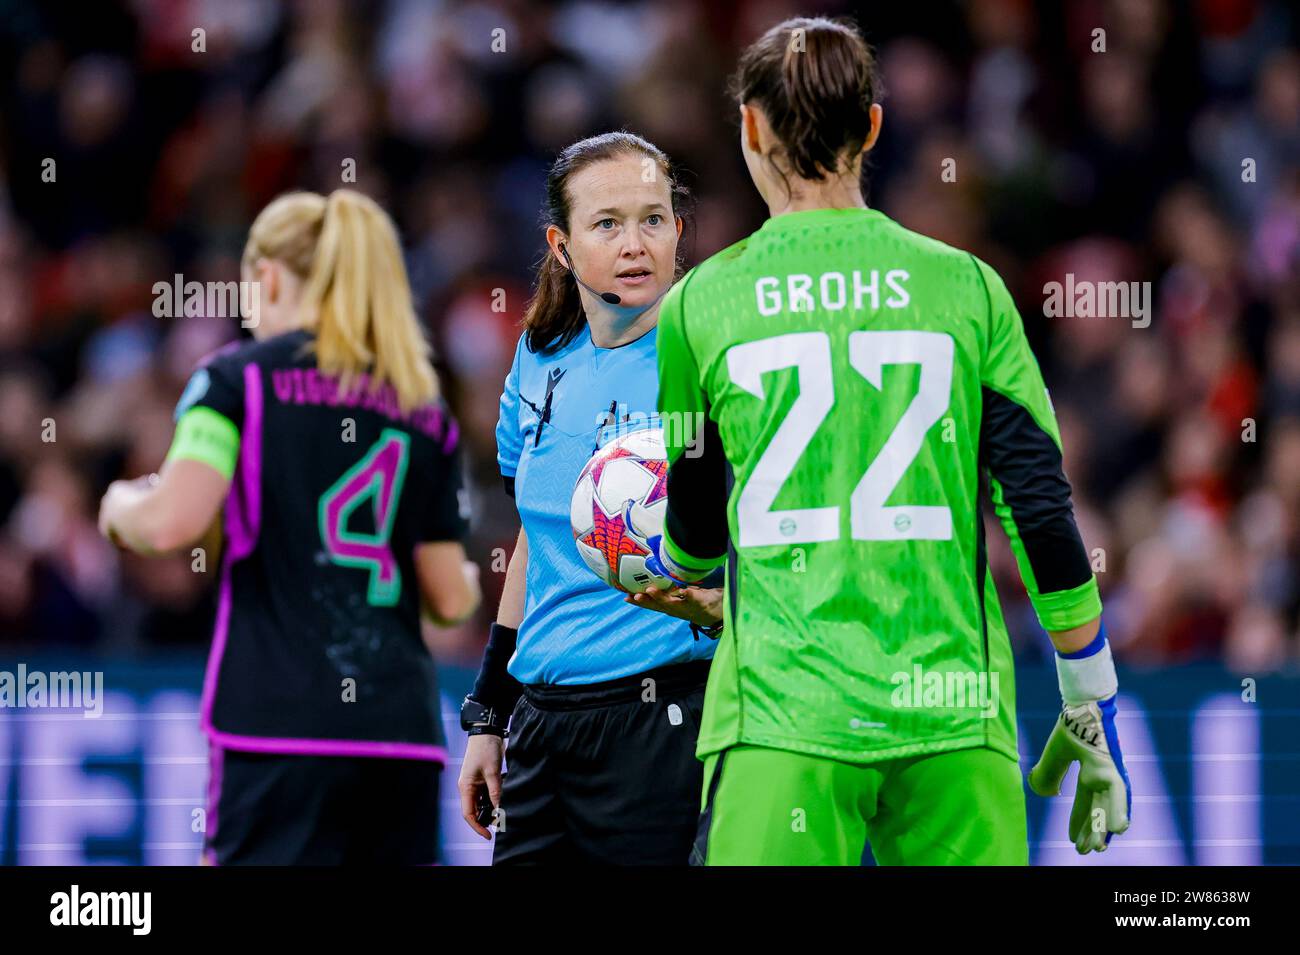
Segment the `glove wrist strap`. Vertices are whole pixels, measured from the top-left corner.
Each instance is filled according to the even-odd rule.
[[[688,586],[708,575],[709,571],[701,571],[684,567],[672,559],[664,542],[664,535],[659,535],[657,542],[657,555],[661,565],[669,577],[683,586]]]
[[[1068,705],[1072,706],[1108,699],[1117,692],[1118,684],[1112,655],[1103,624],[1099,629],[1097,637],[1085,648],[1069,654],[1062,654],[1058,651],[1055,658],[1062,699]]]

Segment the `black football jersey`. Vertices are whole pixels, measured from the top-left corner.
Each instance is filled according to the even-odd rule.
[[[417,543],[460,540],[467,530],[456,424],[441,401],[403,414],[391,385],[372,390],[368,376],[359,376],[344,394],[338,382],[317,370],[311,333],[300,331],[227,348],[206,362],[187,389],[182,411],[199,404],[226,416],[240,431],[240,450],[224,512],[225,542],[216,622],[202,700],[202,726],[216,745],[254,751],[442,759],[443,738],[434,663],[419,633],[420,598],[412,555]]]

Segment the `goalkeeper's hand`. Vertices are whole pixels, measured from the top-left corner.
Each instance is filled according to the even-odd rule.
[[[1125,832],[1129,828],[1131,808],[1131,788],[1124,764],[1115,724],[1117,679],[1103,627],[1091,645],[1076,654],[1056,655],[1064,706],[1039,760],[1029,773],[1030,788],[1040,796],[1057,796],[1063,778],[1072,762],[1081,764],[1067,833],[1080,854],[1105,851],[1113,835]]]
[[[660,555],[662,535],[654,535],[648,538],[647,543],[650,553],[645,562],[646,571],[669,581],[671,587],[677,588],[690,586],[691,582],[680,578],[674,575],[667,570]]]
[[[645,567],[648,572],[669,582],[669,588],[690,586],[697,581],[689,580],[683,575],[672,573],[665,565],[666,561],[661,553],[662,533],[646,537],[634,526],[632,513],[633,501],[629,499],[625,504],[623,512],[623,523],[628,532],[644,541],[649,552],[645,562]]]

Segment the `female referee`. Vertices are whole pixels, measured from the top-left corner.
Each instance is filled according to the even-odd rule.
[[[699,748],[708,781],[694,861],[711,865],[858,864],[867,841],[880,864],[1026,864],[1026,811],[1018,757],[1011,648],[986,560],[980,499],[985,488],[1008,535],[1038,619],[1055,644],[1064,709],[1029,782],[1041,794],[1055,794],[1070,762],[1082,762],[1068,834],[1079,852],[1099,851],[1128,826],[1130,794],[1115,727],[1116,675],[1103,627],[1097,584],[1073,517],[1054,412],[1014,303],[999,276],[976,257],[905,229],[864,203],[862,165],[881,128],[873,55],[852,26],[824,19],[794,19],[776,26],[744,52],[734,81],[743,158],[771,216],[755,234],[692,269],[663,301],[659,339],[660,411],[682,414],[705,408],[716,430],[693,458],[669,440],[668,511],[655,569],[688,580],[727,563],[726,625],[710,679]]]
[[[461,548],[466,519],[458,507],[457,427],[438,398],[437,382],[413,307],[395,230],[380,206],[358,193],[340,189],[327,196],[297,192],[277,198],[255,219],[242,257],[243,280],[256,283],[254,341],[224,349],[195,372],[180,400],[174,441],[159,476],[111,485],[101,503],[100,529],[119,545],[146,556],[188,548],[202,538],[224,504],[225,542],[218,611],[202,697],[201,722],[212,749],[204,861],[210,864],[434,864],[438,859],[438,789],[444,750],[434,664],[420,636],[420,611],[440,623],[462,620],[478,605],[477,573]]]
[[[493,863],[687,864],[695,826],[702,771],[693,751],[720,609],[720,590],[693,588],[664,604],[675,620],[639,609],[592,575],[577,553],[570,528],[570,498],[580,470],[601,442],[619,433],[621,422],[653,415],[656,401],[656,327],[659,302],[677,275],[683,192],[663,152],[639,137],[621,131],[580,141],[563,150],[547,176],[546,255],[501,399],[497,436],[499,467],[523,522],[478,680],[462,711],[462,724],[470,735],[460,779],[462,810],[467,823],[485,838],[490,820],[498,824]],[[508,717],[510,739],[503,787],[500,769]]]

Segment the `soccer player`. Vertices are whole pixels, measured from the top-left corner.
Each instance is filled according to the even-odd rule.
[[[668,610],[680,620],[640,610],[590,572],[574,544],[570,518],[571,497],[580,472],[598,446],[628,430],[653,424],[657,396],[656,333],[659,303],[677,275],[683,192],[663,151],[638,136],[618,131],[586,139],[563,149],[548,174],[545,215],[547,246],[500,404],[497,461],[522,523],[478,679],[462,710],[462,726],[470,733],[460,779],[463,818],[480,836],[489,837],[485,822],[497,822],[493,864],[687,864],[694,835],[703,769],[693,753],[721,603],[721,589],[693,588]],[[507,722],[510,735],[504,784],[500,772]],[[623,532],[621,515],[610,522],[612,538]]]
[[[244,251],[241,271],[250,288],[255,340],[220,351],[193,375],[179,402],[174,443],[157,478],[113,483],[101,502],[100,529],[123,547],[145,555],[186,549],[202,537],[224,505],[225,542],[217,617],[201,702],[201,721],[212,748],[204,860],[211,864],[432,864],[438,861],[438,792],[445,751],[433,661],[420,636],[419,611],[444,624],[465,619],[478,604],[477,569],[464,558],[457,426],[440,400],[428,348],[416,318],[394,227],[378,204],[354,191],[336,190],[329,196],[295,192],[276,199],[256,217]]]
[[[670,442],[666,533],[654,543],[660,570],[689,581],[721,563],[727,566],[725,624],[709,683],[698,752],[706,761],[703,811],[692,861],[708,864],[858,864],[866,840],[881,864],[1024,864],[1027,860],[1025,803],[1017,758],[1012,653],[985,554],[979,498],[984,486],[1010,539],[1037,616],[1055,644],[1064,709],[1029,783],[1039,794],[1055,793],[1070,762],[1082,763],[1069,833],[1080,853],[1101,849],[1128,825],[1129,790],[1114,725],[1116,676],[1100,619],[1099,593],[1074,521],[1054,414],[1011,296],[993,269],[969,254],[908,231],[864,203],[861,166],[881,127],[871,52],[853,27],[823,19],[795,19],[774,27],[744,53],[734,80],[743,157],[771,216],[757,232],[692,269],[664,300],[659,323],[660,408],[664,416],[707,413],[702,456]]]

